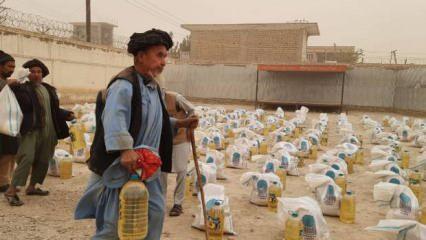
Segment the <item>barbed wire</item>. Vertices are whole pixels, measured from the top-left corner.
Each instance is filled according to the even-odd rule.
[[[72,37],[73,33],[73,27],[71,24],[58,21],[42,17],[38,15],[21,12],[10,8],[0,7],[0,25],[8,27],[11,27],[38,33],[54,36],[66,38]]]
[[[74,28],[72,24],[51,19],[46,18],[35,14],[26,13],[13,9],[0,6],[0,25],[2,26],[14,28],[43,34],[63,38],[73,38],[74,34]],[[113,47],[122,49],[126,49],[129,38],[124,36],[114,35],[113,38]]]
[[[127,49],[127,45],[130,39],[129,37],[118,35],[114,35],[113,38],[113,47],[123,49]]]

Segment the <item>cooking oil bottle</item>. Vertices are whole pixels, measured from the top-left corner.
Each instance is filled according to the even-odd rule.
[[[280,179],[280,180],[282,187],[283,191],[284,191],[286,187],[286,183],[287,171],[284,167],[285,166],[278,166],[280,167],[276,170],[276,174]]]
[[[346,192],[347,181],[345,176],[343,176],[345,175],[341,173],[336,177],[335,182],[341,189],[342,194],[345,194]]]
[[[303,226],[302,222],[298,215],[298,212],[293,212],[289,217],[286,222],[285,225],[284,239],[287,240],[302,240],[302,236]]]
[[[364,150],[361,146],[361,148],[359,148],[356,154],[356,160],[355,160],[357,164],[362,165],[364,165]]]
[[[318,151],[318,149],[316,145],[312,145],[310,149],[310,151],[309,158],[315,160],[317,159]]]
[[[355,194],[350,191],[347,191],[342,197],[340,209],[340,221],[344,223],[351,224],[355,223],[355,215],[356,207]]]
[[[219,201],[216,201],[213,206],[209,209],[207,214],[208,222],[209,240],[221,240],[223,239],[224,227],[224,211],[223,207]]]
[[[328,144],[328,134],[327,130],[324,130],[321,136],[320,143],[322,146],[327,146]]]
[[[227,131],[227,137],[230,138],[234,138],[235,136],[235,135],[232,129],[230,127]]]
[[[119,196],[120,202],[119,212],[118,233],[120,240],[126,240],[143,239],[146,237],[148,230],[148,206],[149,194],[147,189],[145,185],[139,178],[137,174],[132,174],[130,181],[125,184],[122,189]]]
[[[265,142],[261,142],[260,145],[259,150],[259,154],[267,154],[268,152],[268,146],[267,142],[263,141]]]
[[[277,210],[278,198],[281,197],[282,191],[282,190],[279,183],[276,181],[274,181],[269,188],[268,195],[268,207],[270,211],[276,212]]]
[[[259,154],[258,153],[258,147],[256,146],[251,146],[249,150],[250,152],[250,154],[251,156]]]
[[[213,150],[216,150],[216,144],[214,142],[210,142],[208,145],[208,149],[209,148]]]
[[[348,174],[353,174],[354,172],[354,162],[353,157],[347,154],[345,157],[345,161],[347,165]]]
[[[69,130],[71,142],[71,151],[75,158],[85,158],[86,143],[85,141],[83,129],[81,124],[76,122],[78,121],[74,119],[71,123],[71,125]]]
[[[264,126],[266,127],[263,129],[263,136],[265,136],[265,137],[269,135],[270,130],[269,127]]]
[[[294,131],[294,136],[295,138],[299,138],[301,133],[301,128],[300,127],[296,127]]]
[[[409,154],[408,150],[404,150],[401,157],[402,158],[401,163],[401,168],[404,169],[408,169],[409,167],[410,158],[410,154]]]
[[[185,198],[190,199],[192,195],[193,182],[193,178],[192,178],[191,174],[187,173],[185,179]]]
[[[71,156],[67,154],[59,161],[59,167],[60,179],[68,179],[72,178],[72,168],[73,160]]]

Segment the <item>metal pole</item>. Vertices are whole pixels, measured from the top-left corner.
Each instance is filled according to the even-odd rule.
[[[203,211],[205,230],[205,234],[206,240],[210,239],[209,238],[209,227],[208,223],[206,206],[205,201],[204,189],[203,189],[201,173],[198,161],[198,159],[196,151],[194,129],[191,129],[191,142],[192,150],[194,161],[195,168],[197,176],[197,180],[200,193],[201,197],[201,202]]]
[[[343,75],[342,83],[341,94],[340,110],[340,113],[342,113],[343,109],[344,92],[345,80],[345,78],[346,72],[344,72]]]
[[[90,0],[86,0],[86,40],[87,42],[91,42],[91,4]]]
[[[255,109],[257,108],[258,104],[258,89],[259,75],[259,71],[257,68],[256,77],[256,84],[255,99]]]

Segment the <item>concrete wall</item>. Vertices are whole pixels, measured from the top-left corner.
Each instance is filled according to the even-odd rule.
[[[347,106],[364,107],[374,107],[386,109],[421,111],[426,111],[426,67],[411,68],[407,70],[394,70],[383,67],[364,67],[356,66],[346,73],[343,104]],[[168,65],[165,71],[165,87],[180,92],[189,97],[212,99],[231,99],[249,101],[255,101],[256,81],[256,66],[250,65],[245,67],[220,65]],[[259,79],[258,100],[266,102],[304,103],[321,104],[340,104],[341,98],[342,75],[331,73],[293,73],[259,72]]]
[[[251,65],[245,66],[208,65],[167,65],[164,73],[165,81],[164,87],[182,93],[186,96],[209,99],[229,99],[249,101],[253,101],[255,94],[256,72],[256,67]]]
[[[399,109],[406,109],[420,111],[426,111],[426,68],[412,68],[410,69],[398,71],[397,75],[397,79],[395,89],[394,104],[394,108]]]
[[[393,108],[393,99],[395,92],[395,85],[397,76],[396,74],[396,70],[389,70],[377,67],[371,68],[356,67],[356,68],[349,70],[346,74],[343,105],[358,106],[367,106],[387,108]]]
[[[13,30],[9,28],[0,27],[0,49],[12,55],[16,60],[17,70],[21,67],[24,62],[33,58],[37,58],[44,62],[49,68],[51,73],[45,80],[60,89],[73,89],[96,90],[105,87],[112,75],[117,73],[123,68],[132,64],[132,58],[122,50],[96,46],[96,45],[57,38],[19,30]]]
[[[299,73],[277,72],[260,72],[259,77],[259,89],[258,100],[266,102],[276,102],[299,103],[330,104],[339,104],[341,99],[341,91],[342,75],[334,73]]]

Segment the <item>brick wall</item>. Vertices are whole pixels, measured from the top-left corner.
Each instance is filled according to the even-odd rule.
[[[299,63],[303,61],[306,54],[306,41],[307,39],[305,30],[293,29],[287,30],[231,30],[209,31],[198,30],[191,32],[191,40],[190,61],[193,63],[209,63],[240,64],[263,63],[268,64],[291,63]]]

